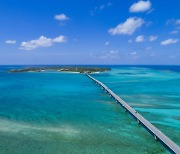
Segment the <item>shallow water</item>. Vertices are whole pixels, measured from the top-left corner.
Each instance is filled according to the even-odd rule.
[[[82,74],[58,73],[49,72],[37,73],[8,73],[4,71],[12,66],[0,67],[0,153],[79,153],[168,153],[161,144],[155,142],[153,138],[143,127],[139,126],[135,120],[123,110],[96,85],[88,78]],[[179,110],[180,90],[180,75],[178,72],[159,70],[150,68],[130,67],[112,67],[112,70],[105,73],[93,74],[93,76],[105,83],[115,92],[137,110],[178,144],[180,143],[180,134],[179,130],[180,124]]]
[[[96,78],[102,81],[108,86],[117,94],[122,98],[130,105],[133,107],[152,123],[159,128],[169,137],[178,144],[180,145],[180,86],[180,67],[175,69],[169,69],[165,70],[160,67],[158,70],[158,66],[156,66],[155,69],[150,68],[132,67],[124,67],[114,68],[110,71],[106,73],[93,75]],[[107,73],[107,78],[106,76]]]

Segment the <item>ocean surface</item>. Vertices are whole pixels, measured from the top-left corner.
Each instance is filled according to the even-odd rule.
[[[36,154],[34,153],[43,154],[69,154],[73,153],[84,154],[115,154],[119,153],[138,154],[148,154],[169,153],[160,143],[155,141],[153,137],[127,113],[99,87],[83,74],[51,72],[31,73],[8,73],[7,70],[27,66],[0,66],[0,154]],[[111,70],[103,73],[92,74],[92,76],[101,81],[147,119],[180,146],[180,66],[102,66],[111,68]]]

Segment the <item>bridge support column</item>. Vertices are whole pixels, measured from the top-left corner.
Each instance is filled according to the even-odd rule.
[[[141,124],[141,122],[137,119],[138,124]]]
[[[158,137],[155,135],[154,134],[154,138],[157,142],[158,141]]]

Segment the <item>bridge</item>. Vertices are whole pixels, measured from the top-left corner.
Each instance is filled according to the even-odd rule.
[[[180,154],[180,147],[170,139],[157,128],[147,120],[140,114],[134,109],[130,106],[118,96],[110,89],[104,84],[101,82],[97,80],[91,76],[87,73],[85,73],[87,76],[88,77],[94,81],[97,85],[101,86],[101,88],[105,90],[110,96],[110,97],[114,98],[116,102],[124,108],[126,112],[127,112],[133,117],[136,119],[138,124],[142,124],[150,134],[154,136],[155,140],[158,141],[168,149],[171,153]]]

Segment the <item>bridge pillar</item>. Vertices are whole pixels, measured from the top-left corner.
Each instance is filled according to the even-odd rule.
[[[138,124],[141,124],[141,122],[137,119]]]
[[[158,138],[155,134],[154,137],[157,142],[158,140]]]

